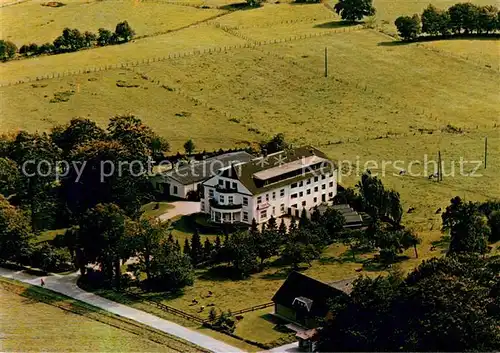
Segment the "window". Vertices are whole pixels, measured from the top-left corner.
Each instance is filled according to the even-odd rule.
[[[333,196],[333,192],[329,192],[328,196],[329,194],[329,198],[332,198]]]
[[[228,196],[228,202],[229,204],[233,204],[233,196]]]
[[[224,181],[221,179],[219,179],[218,182],[219,185],[222,186],[224,185]]]
[[[333,183],[334,185],[333,181],[330,181],[329,186],[329,187],[333,187]]]
[[[267,210],[262,210],[260,213],[260,218],[262,219],[266,219],[267,217]]]
[[[233,189],[237,189],[237,183],[236,182],[232,182],[232,187]]]
[[[204,212],[205,208],[204,206],[204,202],[202,200],[201,203],[200,207],[202,212]]]
[[[303,192],[301,192],[303,191],[299,192],[299,197],[303,197]]]
[[[312,178],[311,178],[306,181],[306,185],[312,184],[311,183]]]
[[[226,189],[230,189],[231,185],[231,182],[229,181],[225,181],[225,187]]]
[[[326,188],[326,184],[322,184],[322,190],[325,190]]]
[[[311,193],[311,189],[307,189],[306,192],[307,195],[310,195]]]
[[[302,206],[305,207],[306,205],[306,201],[302,201]]]
[[[298,185],[300,187],[304,186],[303,185],[303,181],[300,181]]]
[[[317,203],[317,197],[314,197],[313,202],[316,203]]]
[[[285,213],[285,204],[281,204],[280,207],[280,209],[281,213]]]
[[[322,180],[326,179],[326,175],[322,175]]]
[[[266,197],[266,201],[269,201],[269,195],[267,192]]]
[[[317,176],[314,177],[314,182],[317,182],[319,179],[319,177]]]
[[[285,189],[281,189],[280,192],[280,196],[282,199],[285,195]]]
[[[209,189],[209,198],[213,198],[214,196],[214,190],[213,189]]]
[[[224,203],[225,199],[224,200],[224,195],[220,195],[220,196],[219,200],[221,204]]]
[[[294,208],[297,208],[297,204],[294,204],[290,207]]]
[[[173,194],[178,194],[178,187],[177,186],[173,186]]]
[[[326,194],[322,194],[322,202],[325,202],[326,200]]]
[[[318,190],[318,186],[315,186],[314,188],[314,192],[318,192],[319,188]]]
[[[247,197],[243,197],[242,202],[244,206],[248,206],[248,198]]]
[[[273,206],[272,209],[272,214],[275,215],[276,211],[275,213],[276,207]]]
[[[297,187],[297,183],[292,183],[291,186],[291,188],[296,188]]]
[[[272,199],[275,200],[276,200],[276,193],[274,190],[272,193]]]
[[[262,196],[258,196],[257,199],[257,204],[260,204],[262,201]]]
[[[295,193],[291,195],[291,199],[293,199],[297,198],[297,194]]]
[[[248,212],[244,211],[243,214],[243,221],[248,221]]]

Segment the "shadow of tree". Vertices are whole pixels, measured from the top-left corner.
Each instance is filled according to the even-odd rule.
[[[393,47],[398,46],[405,46],[414,43],[414,42],[403,41],[399,41],[395,39],[394,41],[390,41],[380,42],[376,45],[381,46]]]
[[[246,2],[241,2],[239,3],[235,3],[229,4],[219,7],[219,9],[229,11],[233,11],[246,10],[255,9],[254,7],[248,6],[250,5]]]
[[[207,269],[200,274],[198,278],[205,280],[224,282],[227,281],[233,281],[242,280],[234,270],[233,268],[227,265],[219,265]]]
[[[480,34],[473,33],[475,34],[461,34],[441,36],[422,36],[417,39],[413,41],[404,41],[395,39],[394,41],[381,42],[376,45],[381,46],[395,46],[406,45],[414,43],[421,43],[447,40],[445,41],[456,40],[487,40],[498,39],[500,38],[500,34],[496,33]]]
[[[375,272],[387,270],[391,268],[391,266],[407,260],[411,257],[404,255],[400,255],[398,256],[397,256],[394,262],[390,264],[384,263],[379,260],[378,256],[373,257],[375,258],[365,260],[362,262],[363,266],[363,270],[371,272],[371,271]]]
[[[329,21],[331,22],[327,22],[319,24],[312,26],[315,28],[334,28],[351,27],[357,25],[362,24],[362,22],[357,22],[339,21]]]

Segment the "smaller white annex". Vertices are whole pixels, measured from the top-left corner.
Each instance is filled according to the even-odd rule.
[[[314,207],[330,201],[337,194],[337,173],[333,163],[324,153],[313,147],[307,147],[293,148],[256,158],[250,161],[241,163],[234,163],[223,169],[217,174],[203,182],[203,192],[201,202],[201,211],[210,215],[211,221],[218,223],[233,223],[240,222],[250,224],[254,218],[259,223],[266,222],[271,216],[278,217],[287,214],[299,216],[302,209],[309,210]]]
[[[193,161],[188,164],[180,166],[175,165],[172,169],[158,173],[151,178],[152,183],[154,188],[166,197],[170,197],[187,198],[190,191],[198,191],[201,187],[201,183],[217,174],[220,170],[225,168],[233,163],[245,163],[256,157],[244,151],[227,153],[205,159],[201,161]]]

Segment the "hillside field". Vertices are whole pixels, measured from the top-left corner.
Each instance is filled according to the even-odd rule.
[[[104,16],[82,20],[81,29],[112,25],[127,18],[140,35],[147,35],[126,44],[0,64],[0,132],[22,129],[46,131],[77,116],[88,117],[105,127],[110,117],[120,114],[135,114],[171,143],[172,153],[183,150],[182,144],[191,137],[198,150],[241,147],[253,145],[282,131],[293,145],[312,144],[324,151],[347,172],[346,162],[353,163],[356,170],[340,178],[341,185],[353,186],[367,167],[380,175],[384,183],[401,194],[404,210],[403,222],[415,229],[422,238],[418,260],[411,249],[404,254],[409,259],[400,263],[405,271],[417,266],[422,259],[440,255],[446,246],[441,240],[441,215],[438,209],[444,209],[454,195],[476,201],[500,197],[500,178],[497,171],[500,160],[500,65],[498,40],[461,39],[413,44],[402,44],[376,29],[391,33],[395,17],[422,11],[430,1],[401,1],[373,0],[377,11],[374,29],[358,26],[347,26],[323,4],[304,5],[266,3],[262,8],[240,10],[223,0],[186,0],[177,6],[171,1],[129,2],[114,0],[87,3],[71,0],[66,7],[46,9],[31,1],[0,9],[0,18],[19,16],[25,9],[37,14],[27,21],[31,32],[16,22],[5,32],[25,43],[38,35],[37,22],[50,20],[48,13],[58,10],[63,14],[50,25],[55,34],[75,15],[70,9],[79,7],[114,8]],[[278,262],[271,267],[245,281],[228,281],[211,271],[199,270],[193,287],[186,288],[182,296],[161,298],[166,303],[196,314],[199,307],[189,306],[195,297],[204,305],[213,304],[218,308],[235,310],[267,302],[287,275]],[[358,254],[356,262],[344,245],[334,244],[305,273],[325,281],[354,277],[373,254]],[[267,341],[279,337],[269,322],[256,318],[265,318],[267,312],[250,314],[238,333],[253,338],[249,321],[268,331]],[[438,150],[443,155],[445,178],[439,183],[427,177],[435,171],[424,166],[425,160],[436,161]],[[192,233],[182,219],[175,227],[174,235],[182,241]],[[469,175],[484,158],[484,140],[488,137],[488,165],[481,164],[473,176]],[[383,272],[380,268],[365,266],[362,273],[374,276]],[[51,103],[54,94],[67,92],[68,101]],[[432,0],[437,7],[446,8],[457,1]],[[405,169],[412,169],[413,175],[399,175],[395,160]],[[324,73],[324,49],[328,50],[328,78]],[[215,293],[210,300],[200,300],[209,290]],[[142,302],[131,304],[149,310]],[[55,78],[35,80],[45,74]],[[466,161],[460,173],[460,158]],[[479,0],[478,4],[495,3],[485,0]],[[162,16],[146,16],[150,13],[166,14]],[[117,3],[123,3],[123,7],[112,7]]]

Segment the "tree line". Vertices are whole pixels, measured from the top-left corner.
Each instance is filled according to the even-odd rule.
[[[500,13],[497,7],[490,5],[481,6],[467,2],[465,3],[458,3],[445,10],[441,10],[430,4],[422,13],[421,15],[415,14],[411,16],[400,16],[395,21],[395,25],[401,38],[406,41],[410,41],[417,40],[421,34],[428,36],[439,36],[447,38],[452,36],[478,34],[478,35],[494,33],[500,30]]]
[[[139,119],[133,116],[118,116],[111,119],[105,130],[88,119],[73,119],[67,124],[54,127],[50,133],[29,133],[25,131],[0,136],[0,188],[1,200],[0,261],[11,261],[35,266],[34,259],[42,257],[36,253],[50,254],[53,261],[37,266],[51,271],[56,266],[64,267],[69,256],[76,263],[99,261],[107,270],[108,280],[118,280],[120,275],[109,270],[110,264],[115,265],[116,256],[126,255],[130,248],[122,244],[120,239],[127,234],[129,220],[138,221],[141,216],[141,205],[152,200],[155,195],[147,174],[140,169],[147,165],[151,158],[169,150],[169,143],[157,135]],[[70,228],[65,236],[54,239],[53,245],[35,245],[35,237],[44,229]],[[87,242],[86,236],[100,238],[102,249],[98,254],[92,246],[97,240]],[[114,172],[103,170],[103,164],[124,167]],[[95,223],[88,220],[95,216],[102,219],[102,223]],[[69,249],[71,254],[60,255],[62,247]],[[106,221],[115,227],[107,231]],[[109,173],[108,177],[102,179],[102,172]],[[57,161],[67,161],[63,165]]]
[[[9,41],[0,40],[0,60],[6,61],[16,58],[16,52],[19,56],[26,57],[45,54],[57,54],[76,51],[97,46],[101,47],[109,45],[120,44],[130,41],[134,37],[135,32],[126,20],[117,24],[114,32],[104,28],[99,28],[97,34],[87,31],[83,33],[76,29],[65,28],[60,35],[51,43],[45,43],[40,45],[35,43],[27,44],[23,45],[19,48],[13,43]]]
[[[330,310],[334,315],[332,319],[325,320],[319,334],[318,350],[322,352],[369,351],[498,351],[500,347],[500,256],[488,255],[491,248],[487,243],[499,240],[500,201],[494,200],[481,203],[467,202],[455,197],[442,215],[443,232],[450,235],[450,244],[445,257],[426,260],[405,276],[399,268],[393,268],[388,276],[368,277],[359,277],[355,282],[350,296],[340,296],[329,301]]]

